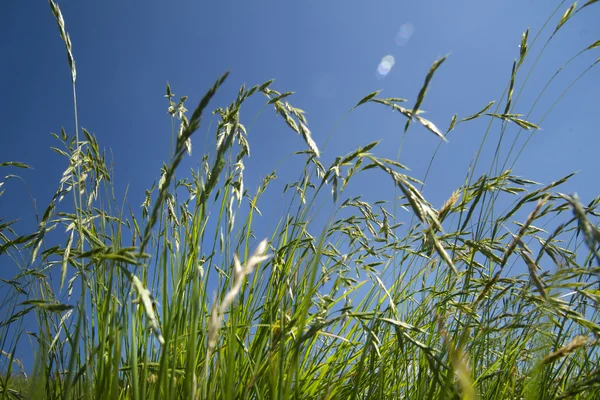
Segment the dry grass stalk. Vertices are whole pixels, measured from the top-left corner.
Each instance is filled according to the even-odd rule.
[[[216,346],[220,326],[225,313],[229,308],[239,293],[242,287],[244,277],[252,273],[257,265],[271,257],[264,254],[267,248],[267,241],[265,238],[259,245],[254,253],[247,262],[245,266],[242,266],[236,254],[234,256],[234,267],[233,284],[231,288],[224,298],[220,305],[217,307],[216,302],[213,306],[208,325],[208,342],[207,361],[209,360]]]
[[[549,364],[554,362],[560,358],[564,357],[580,348],[585,346],[588,342],[589,338],[583,335],[578,335],[571,340],[568,344],[562,347],[548,355],[542,360],[542,364]]]
[[[132,302],[137,303],[141,303],[144,309],[147,318],[147,322],[148,326],[154,334],[157,339],[162,346],[165,342],[160,330],[158,321],[154,312],[154,307],[152,297],[150,291],[146,288],[144,286],[137,276],[133,275],[131,280],[133,286],[137,292],[139,297]]]

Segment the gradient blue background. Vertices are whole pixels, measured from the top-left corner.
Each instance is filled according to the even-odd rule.
[[[533,37],[560,2],[536,0],[379,1],[319,0],[295,1],[59,1],[73,45],[78,75],[79,124],[97,135],[100,145],[113,153],[118,200],[129,184],[128,200],[134,209],[143,202],[144,192],[159,175],[162,163],[168,161],[171,131],[164,92],[167,80],[176,96],[188,95],[190,111],[217,76],[230,69],[231,76],[211,104],[211,109],[229,104],[241,84],[254,85],[275,77],[274,90],[296,92],[289,102],[305,111],[316,143],[321,147],[323,164],[329,165],[334,158],[367,143],[383,139],[375,154],[395,159],[406,120],[381,106],[363,106],[341,122],[324,149],[324,142],[337,121],[366,94],[383,88],[382,97],[406,97],[411,109],[429,67],[436,58],[451,53],[434,78],[422,107],[427,117],[445,131],[454,112],[461,118],[476,112],[493,99],[498,101],[509,79],[513,58],[518,58],[521,33],[530,26]],[[67,162],[48,148],[58,145],[49,132],[74,131],[70,75],[64,47],[46,1],[6,1],[0,13],[1,138],[0,161],[21,161],[35,169],[14,171],[25,179],[41,213],[47,207]],[[513,173],[546,184],[574,171],[580,171],[562,191],[577,191],[585,203],[600,192],[597,155],[600,148],[600,82],[598,68],[594,68],[570,90],[532,138]],[[268,108],[252,123],[263,102],[261,98],[242,111],[242,121],[250,128],[249,137],[252,154],[246,165],[246,185],[253,193],[259,180],[278,166],[278,187],[298,177],[301,159],[279,163],[295,151],[305,149],[305,143]],[[551,42],[514,110],[525,114],[542,88],[555,71],[573,55],[600,38],[600,4],[594,4],[568,22]],[[440,150],[423,194],[438,208],[454,189],[463,183],[468,166],[480,143],[488,122],[487,118],[458,126]],[[6,219],[22,218],[17,226],[20,233],[35,231],[36,224],[27,189],[20,181],[11,178],[4,186],[6,193],[0,199],[0,216]],[[422,178],[439,138],[414,124],[407,136],[400,161],[411,168],[413,177]],[[567,67],[550,87],[530,119],[534,124],[573,80],[600,56],[600,47],[585,54]],[[392,181],[382,174],[371,174],[350,189],[353,194],[364,194],[367,200],[391,199]],[[183,162],[181,171],[197,165],[203,151],[213,152],[213,135],[206,120],[193,138],[194,152]],[[486,173],[501,125],[495,124],[477,174]],[[531,51],[535,57],[569,3],[564,3]],[[375,76],[378,62],[390,53],[397,62],[384,80]],[[403,47],[396,44],[394,38],[405,22],[414,25],[414,34]],[[266,219],[278,217],[278,194],[262,205]],[[0,276],[6,279],[17,274],[17,267],[3,259]],[[518,89],[534,59],[531,55],[517,79]],[[513,126],[506,135],[511,138],[518,131]]]

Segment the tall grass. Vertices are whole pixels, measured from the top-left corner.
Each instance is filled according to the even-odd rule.
[[[325,166],[302,111],[289,102],[290,93],[276,92],[271,81],[250,88],[242,87],[231,105],[216,109],[216,151],[201,157],[203,167],[177,176],[177,167],[191,149],[191,137],[198,128],[213,96],[228,75],[218,78],[189,116],[184,97],[177,101],[167,85],[168,110],[173,122],[173,155],[155,184],[147,191],[140,215],[113,195],[113,174],[95,137],[76,123],[74,135],[55,135],[68,166],[36,232],[21,235],[0,219],[0,255],[19,266],[17,277],[4,281],[0,337],[4,369],[0,387],[3,398],[233,399],[238,398],[271,399],[459,398],[505,399],[600,398],[600,372],[598,368],[600,233],[597,223],[600,196],[583,205],[577,196],[558,192],[571,175],[543,185],[515,176],[507,166],[522,154],[515,138],[504,161],[497,150],[486,175],[475,176],[484,144],[489,140],[510,141],[506,133],[515,129],[536,132],[539,124],[518,113],[517,76],[532,73],[548,42],[591,3],[557,8],[546,24],[555,28],[528,72],[520,70],[543,31],[531,41],[526,31],[504,95],[471,116],[453,118],[446,132],[422,117],[419,108],[445,57],[435,61],[413,106],[404,107],[402,98],[382,98],[375,91],[358,102],[352,113],[371,102],[404,115],[407,131],[411,123],[420,124],[443,139],[472,119],[489,118],[488,129],[466,179],[438,210],[421,195],[421,183],[400,162],[376,156],[376,143],[367,144]],[[289,205],[266,240],[255,235],[256,217],[275,173],[267,175],[256,189],[244,187],[243,171],[251,140],[239,115],[244,103],[262,98],[306,142],[305,165],[296,182],[287,183]],[[390,178],[401,199],[371,203],[343,194],[355,176],[371,169]],[[60,8],[49,0],[69,55],[76,112],[75,64]],[[15,349],[28,337],[34,345],[35,367],[23,366]],[[37,330],[23,332],[23,319],[35,315]],[[61,244],[53,243],[48,231],[67,229]],[[18,162],[4,162],[1,169],[27,168]],[[414,214],[411,220],[400,219],[401,206]],[[600,46],[598,41],[575,55],[574,59]],[[314,209],[326,210],[315,221]]]

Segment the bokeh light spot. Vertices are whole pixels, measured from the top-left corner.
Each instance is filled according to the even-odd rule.
[[[410,39],[413,35],[415,30],[414,25],[410,24],[412,23],[407,22],[402,25],[401,26],[399,31],[396,36],[395,41],[398,46],[403,46],[407,44]]]
[[[377,68],[377,74],[378,78],[382,78],[386,76],[391,70],[393,66],[395,63],[395,58],[391,55],[385,55],[387,56],[383,57]]]

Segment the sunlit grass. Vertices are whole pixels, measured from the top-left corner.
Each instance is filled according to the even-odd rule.
[[[185,96],[177,102],[167,84],[168,111],[173,123],[173,154],[142,203],[141,214],[113,196],[113,176],[100,145],[91,133],[55,135],[61,146],[55,149],[66,158],[67,168],[36,232],[21,235],[0,219],[0,255],[20,268],[17,276],[2,283],[3,298],[0,331],[3,364],[0,391],[4,398],[232,399],[236,398],[369,399],[374,398],[507,399],[600,398],[597,342],[600,263],[599,196],[584,205],[577,196],[558,192],[571,175],[543,185],[515,176],[496,152],[486,175],[474,176],[483,144],[499,132],[498,147],[509,130],[536,132],[541,122],[532,122],[518,112],[518,93],[516,76],[532,72],[520,70],[539,36],[531,42],[526,31],[504,95],[468,117],[455,116],[446,130],[421,116],[420,107],[446,57],[435,60],[413,105],[401,98],[381,98],[376,91],[359,100],[351,112],[358,114],[367,103],[382,106],[381,112],[399,112],[406,120],[405,131],[417,123],[439,137],[442,146],[451,132],[476,119],[487,118],[491,121],[464,185],[458,187],[438,210],[421,194],[422,183],[398,161],[377,157],[377,142],[367,144],[325,166],[302,110],[289,103],[291,93],[275,91],[272,81],[240,90],[232,103],[214,111],[216,148],[201,158],[201,167],[188,173],[176,169],[191,150],[191,139],[227,74],[220,77],[189,115]],[[239,116],[244,103],[262,98],[307,145],[299,154],[306,161],[297,181],[286,184],[288,206],[264,241],[254,232],[263,197],[276,174],[268,174],[255,189],[244,186],[244,165],[252,140]],[[401,197],[387,202],[367,202],[344,194],[356,176],[369,169],[388,178]],[[580,7],[557,9],[549,19],[550,40],[592,0]],[[75,61],[59,8],[50,2],[67,50],[76,104]],[[16,351],[18,341],[32,340],[36,357],[34,368],[23,366]],[[37,330],[23,332],[22,320],[35,315]],[[314,224],[314,210],[325,205],[332,211]],[[67,232],[58,244],[47,233],[53,230]],[[28,167],[16,162],[5,162],[2,171]],[[399,209],[409,210],[413,217],[402,219]],[[600,46],[597,41],[575,57]]]

